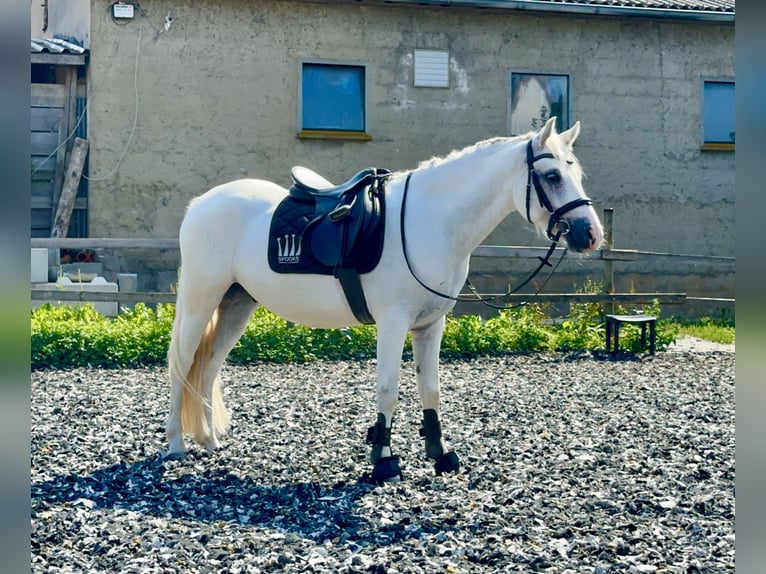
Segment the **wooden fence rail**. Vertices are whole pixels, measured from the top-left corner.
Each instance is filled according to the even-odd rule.
[[[76,290],[44,289],[32,289],[31,294],[31,300],[46,301],[99,302],[117,302],[119,306],[130,305],[140,302],[149,304],[160,303],[176,303],[176,293],[156,292],[119,292],[77,291],[76,283],[69,287]]]
[[[133,248],[148,249],[179,249],[178,239],[120,238],[31,238],[31,248],[85,249],[105,248],[110,249],[129,249]],[[712,263],[735,264],[735,257],[719,256],[705,256],[634,250],[622,249],[603,249],[598,252],[598,259],[606,261],[638,261],[659,258],[673,258],[685,263]],[[473,251],[472,256],[477,257],[500,258],[536,258],[542,256],[547,252],[547,248],[539,247],[481,245]],[[559,253],[564,249],[559,247],[554,252]]]
[[[602,261],[604,265],[605,279],[604,293],[560,293],[532,295],[528,294],[504,295],[504,301],[511,303],[532,300],[543,303],[584,303],[595,302],[606,305],[624,303],[641,304],[656,301],[662,304],[682,304],[688,300],[715,302],[726,304],[735,302],[733,298],[688,297],[685,293],[614,293],[614,261],[638,261],[668,258],[687,264],[712,264],[730,266],[735,264],[735,257],[692,255],[613,248],[613,209],[604,209],[605,245],[591,261]],[[31,247],[59,249],[179,249],[179,239],[124,238],[31,238]],[[150,303],[175,303],[175,293],[155,292],[121,292],[111,293],[88,291],[76,291],[76,284],[67,291],[56,289],[33,289],[30,296],[34,300],[116,302],[121,305],[139,302]],[[473,257],[516,259],[540,258],[546,254],[548,248],[515,246],[481,245],[472,252]],[[564,248],[560,247],[555,250],[560,253]]]
[[[650,303],[656,300],[662,304],[683,304],[687,299],[686,293],[615,293],[611,294],[597,293],[582,293],[574,294],[555,293],[534,295],[528,294],[516,294],[503,296],[506,302],[523,302],[531,300],[541,303]],[[149,303],[174,303],[176,299],[175,293],[155,292],[110,292],[76,291],[76,284],[66,291],[55,289],[35,289],[31,291],[31,300],[48,300],[82,302],[117,302],[121,305],[140,302]],[[467,298],[465,302],[472,302]]]

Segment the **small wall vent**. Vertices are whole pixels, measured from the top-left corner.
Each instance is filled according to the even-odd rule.
[[[414,50],[414,87],[428,87],[449,88],[449,54],[447,51],[435,50]]]

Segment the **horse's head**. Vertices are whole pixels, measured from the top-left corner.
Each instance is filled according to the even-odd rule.
[[[588,252],[597,249],[603,240],[603,227],[582,186],[582,170],[571,149],[580,131],[579,120],[571,129],[557,134],[555,127],[556,117],[551,117],[544,127],[529,140],[526,147],[527,182],[523,199],[523,204],[519,204],[520,193],[516,195],[518,210],[540,230],[545,232],[550,239],[557,240],[561,235],[565,238],[569,247],[578,252]]]

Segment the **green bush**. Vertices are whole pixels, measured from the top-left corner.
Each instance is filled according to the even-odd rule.
[[[123,310],[117,318],[105,318],[90,305],[54,307],[46,304],[32,311],[31,363],[33,368],[66,368],[86,366],[114,368],[128,368],[164,364],[175,312],[175,305],[158,305],[156,311],[142,304]],[[487,320],[475,315],[447,316],[442,346],[442,357],[457,358],[499,355],[516,352],[576,351],[581,350],[598,351],[604,349],[604,326],[599,304],[573,304],[565,321],[554,323],[541,305],[530,304],[519,308],[501,311]],[[257,361],[280,362],[304,362],[319,359],[337,360],[374,358],[376,354],[376,327],[372,325],[323,330],[293,324],[260,307],[255,313],[228,358],[230,363],[245,364]],[[657,350],[665,350],[676,338],[680,329],[677,323],[659,319],[657,331]],[[636,326],[625,324],[620,331],[620,349],[639,352],[640,332]],[[644,313],[660,316],[659,304],[643,306]],[[411,352],[411,340],[408,336],[404,352]]]
[[[319,359],[358,359],[374,357],[376,352],[376,330],[374,326],[365,325],[342,329],[321,330],[293,324],[259,306],[248,324],[243,335],[229,356],[229,362],[244,364],[255,361],[283,362],[304,362]]]
[[[458,317],[448,315],[441,348],[442,357],[459,358],[486,355],[497,355],[512,352],[521,352],[525,353],[551,350],[555,341],[555,334],[545,323],[545,316],[540,305],[528,305],[519,308],[501,311],[496,315],[486,320],[476,315],[466,315]]]
[[[31,324],[31,363],[33,368],[60,368],[93,366],[113,368],[147,366],[163,362],[167,352],[175,307],[171,305],[160,305],[156,312],[140,303],[131,310],[126,310],[116,318],[112,319],[102,316],[92,305],[55,307],[45,304],[32,311]]]

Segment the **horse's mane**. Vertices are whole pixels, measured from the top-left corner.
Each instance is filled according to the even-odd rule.
[[[510,137],[506,136],[498,136],[483,140],[464,148],[454,150],[443,156],[436,156],[424,161],[420,162],[415,169],[418,170],[433,167],[452,161],[461,157],[472,153],[480,149],[498,144],[528,139],[535,135],[534,131],[524,134]]]

